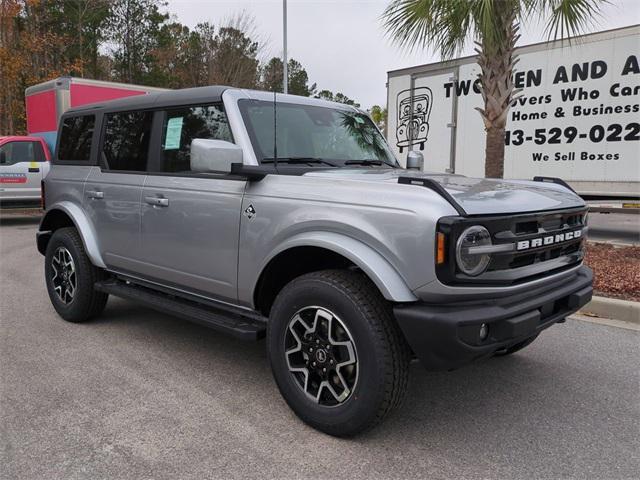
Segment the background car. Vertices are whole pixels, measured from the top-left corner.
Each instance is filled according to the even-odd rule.
[[[11,136],[7,137],[0,137],[0,206],[20,206],[40,202],[40,195],[41,181],[49,171],[50,151],[44,139],[39,137],[19,136]]]

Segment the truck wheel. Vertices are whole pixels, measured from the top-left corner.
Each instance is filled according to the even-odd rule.
[[[505,349],[497,351],[494,355],[499,357],[502,356],[506,356],[514,353],[519,351],[523,349],[529,345],[537,338],[539,334],[537,334],[531,337],[530,337],[523,341]]]
[[[45,258],[45,280],[50,299],[57,313],[65,320],[71,322],[83,322],[101,313],[106,305],[108,294],[94,290],[94,283],[102,277],[102,271],[93,265],[86,254],[81,238],[75,228],[62,228],[55,231],[48,243]]]
[[[267,347],[273,374],[281,393],[294,412],[306,423],[317,429],[334,436],[351,436],[370,428],[382,421],[403,399],[407,386],[410,351],[393,317],[390,305],[382,298],[374,284],[361,273],[344,270],[327,270],[307,274],[297,278],[284,287],[277,297],[271,310],[267,336]]]

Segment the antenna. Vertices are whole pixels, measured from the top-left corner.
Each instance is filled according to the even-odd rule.
[[[277,139],[277,117],[276,96],[276,92],[275,89],[273,93],[274,95],[273,105],[274,117],[274,144],[273,148],[274,166],[277,173],[278,168]]]

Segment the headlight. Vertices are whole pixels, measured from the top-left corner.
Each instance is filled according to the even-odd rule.
[[[465,274],[471,276],[475,276],[479,275],[485,271],[490,261],[490,254],[483,252],[484,248],[492,245],[491,237],[486,228],[478,225],[467,228],[462,233],[457,242],[456,249],[456,259],[459,269]]]

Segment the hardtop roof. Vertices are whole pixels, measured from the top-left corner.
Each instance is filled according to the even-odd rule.
[[[125,111],[136,110],[141,110],[153,108],[162,108],[200,103],[209,103],[220,102],[223,92],[232,87],[220,86],[207,86],[175,90],[171,90],[160,92],[137,95],[70,108],[62,115],[67,116],[80,113]]]
[[[248,99],[272,101],[274,92],[245,89],[227,86],[207,86],[184,89],[171,90],[131,96],[118,99],[94,103],[71,108],[62,115],[63,118],[72,115],[105,112],[103,113],[134,111],[139,110],[167,108],[221,102],[223,93],[227,90],[234,90],[240,92]],[[354,111],[365,113],[364,111],[351,105],[333,102],[317,98],[278,93],[278,102],[308,104]]]

